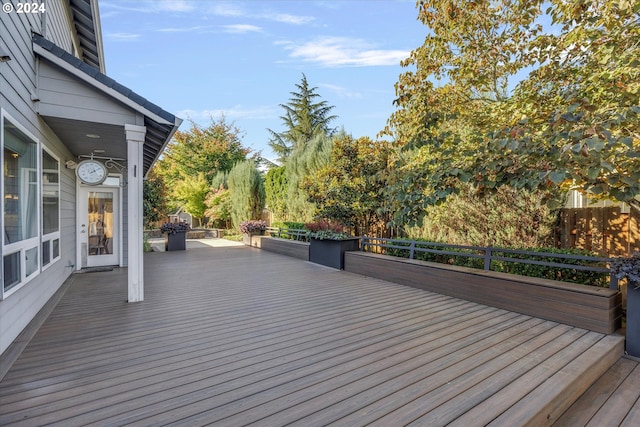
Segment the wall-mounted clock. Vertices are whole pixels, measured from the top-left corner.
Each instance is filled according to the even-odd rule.
[[[89,185],[98,185],[103,183],[106,179],[108,175],[107,169],[100,161],[89,159],[79,163],[75,169],[77,177],[81,180],[82,183]]]

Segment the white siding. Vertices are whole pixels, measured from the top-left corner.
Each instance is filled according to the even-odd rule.
[[[36,63],[32,47],[31,36],[32,31],[40,33],[42,17],[34,14],[0,13],[0,45],[11,55],[11,60],[0,64],[0,107],[4,110],[36,137],[61,160],[61,257],[46,270],[0,303],[0,354],[6,349],[68,277],[73,269],[68,266],[73,264],[75,259],[75,215],[75,176],[72,171],[64,168],[64,161],[73,157],[46,124],[36,113],[35,104],[31,99],[31,95],[36,89]],[[46,7],[51,7],[57,2],[49,0]],[[55,31],[61,34],[62,27]]]

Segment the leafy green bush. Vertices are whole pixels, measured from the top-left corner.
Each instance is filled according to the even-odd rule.
[[[609,287],[609,273],[596,272],[550,266],[495,260],[491,261],[491,271],[569,282],[592,286]],[[484,259],[465,256],[424,252],[415,250],[414,259],[479,269],[484,269]],[[557,263],[598,267],[605,267],[605,265],[583,260],[559,258],[546,255],[515,254],[496,250],[491,255],[499,257],[538,261],[550,263]],[[587,251],[576,249],[542,248],[525,249],[529,252],[542,252],[554,254],[566,254],[588,256],[595,256]],[[410,240],[393,243],[394,245],[408,248],[386,248],[381,252],[388,255],[409,258],[410,254]],[[461,248],[444,248],[440,246],[427,243],[417,243],[415,248],[422,248],[464,253],[483,255],[483,251]]]
[[[303,229],[304,227],[304,223],[300,222],[286,221],[282,221],[280,222],[273,222],[271,226],[275,228],[282,228],[299,229]]]
[[[609,273],[587,271],[568,268],[564,268],[532,264],[528,264],[496,260],[491,262],[491,270],[501,272],[526,276],[583,284],[591,286],[609,287]],[[507,257],[517,259],[522,259],[584,266],[601,267],[606,267],[606,265],[583,260],[559,258],[545,255],[530,255],[507,253],[495,251],[493,256]],[[543,252],[555,254],[566,254],[588,256],[595,256],[591,253],[580,249],[540,248],[525,249],[529,252]]]

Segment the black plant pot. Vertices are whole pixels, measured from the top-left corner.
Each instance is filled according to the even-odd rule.
[[[359,249],[359,238],[357,237],[340,240],[324,240],[312,238],[310,240],[309,255],[309,261],[338,269],[344,269],[344,251],[354,251]]]
[[[165,251],[169,251],[186,250],[186,232],[177,232],[175,233],[165,233]]]
[[[635,357],[640,357],[640,284],[629,280],[627,284],[627,299],[626,322],[626,350],[629,355]]]

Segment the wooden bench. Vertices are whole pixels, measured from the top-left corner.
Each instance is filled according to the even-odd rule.
[[[265,236],[261,236],[259,246],[261,249],[293,257],[307,261],[309,260],[309,243],[298,241]]]
[[[483,304],[550,320],[602,333],[612,333],[621,327],[622,310],[621,305],[621,295],[619,291],[610,289],[475,269],[363,252],[355,251],[345,253],[345,270],[351,272],[381,279]]]

